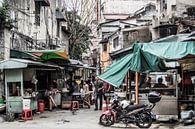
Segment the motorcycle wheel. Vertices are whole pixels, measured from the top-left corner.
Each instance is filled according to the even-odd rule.
[[[139,114],[138,118],[139,116],[137,123],[136,121],[136,125],[140,128],[149,128],[152,124],[152,118],[150,114],[146,113],[143,113]]]
[[[114,115],[112,114],[110,115],[102,114],[100,117],[99,121],[101,125],[109,127],[107,126],[110,126],[114,124]]]

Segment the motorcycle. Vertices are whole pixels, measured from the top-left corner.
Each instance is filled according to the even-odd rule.
[[[195,113],[193,110],[188,110],[190,111],[183,111],[180,113],[181,117],[181,123],[183,123],[183,125],[186,125],[194,123]]]
[[[117,98],[115,97],[113,100],[113,102],[110,109],[102,113],[102,114],[99,119],[100,124],[101,124],[104,126],[110,126],[114,124],[114,123],[121,122],[127,125],[130,123],[137,125],[140,128],[148,128],[152,125],[153,119],[153,115],[151,112],[153,108],[154,108],[156,103],[160,101],[161,97],[161,95],[155,92],[151,92],[150,94],[149,92],[148,98],[149,102],[153,104],[151,105],[143,104],[131,105],[125,100],[121,101]]]

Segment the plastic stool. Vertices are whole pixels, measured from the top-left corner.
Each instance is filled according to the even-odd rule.
[[[24,109],[22,113],[22,119],[26,121],[27,120],[32,120],[33,119],[32,116],[32,110],[30,109]]]
[[[79,110],[79,102],[77,101],[72,101],[72,110]]]

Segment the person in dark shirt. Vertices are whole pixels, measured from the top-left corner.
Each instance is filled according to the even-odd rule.
[[[147,77],[147,78],[143,84],[142,83],[141,88],[151,88],[151,77]]]
[[[162,78],[158,78],[158,83],[155,84],[153,88],[167,88],[167,86],[161,82],[163,82],[163,79]]]
[[[102,108],[102,103],[103,89],[103,83],[99,80],[100,79],[96,77],[96,80],[94,84],[95,88],[95,95],[96,95],[95,99],[96,97],[95,102],[95,110],[98,110],[98,98],[100,102],[99,106],[99,110],[103,109]]]

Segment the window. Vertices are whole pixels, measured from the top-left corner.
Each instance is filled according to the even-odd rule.
[[[187,13],[189,17],[192,16],[190,17],[195,17],[195,7],[192,7],[187,9]]]
[[[123,34],[123,38],[125,43],[128,42],[129,37],[128,39],[129,35],[129,34],[130,33],[126,32]]]
[[[60,34],[60,23],[61,22],[57,21],[57,35],[59,38]]]
[[[172,11],[176,11],[176,5],[172,5]]]
[[[130,27],[130,25],[126,25],[123,27],[128,28]]]
[[[104,43],[103,46],[103,51],[107,51],[107,43]]]
[[[35,2],[35,25],[40,26],[40,11],[41,7],[40,2]]]
[[[119,37],[116,37],[113,41],[113,46],[115,49],[118,45],[119,47]]]
[[[11,96],[21,96],[21,83],[19,82],[9,82],[7,83],[8,87],[8,95]]]

